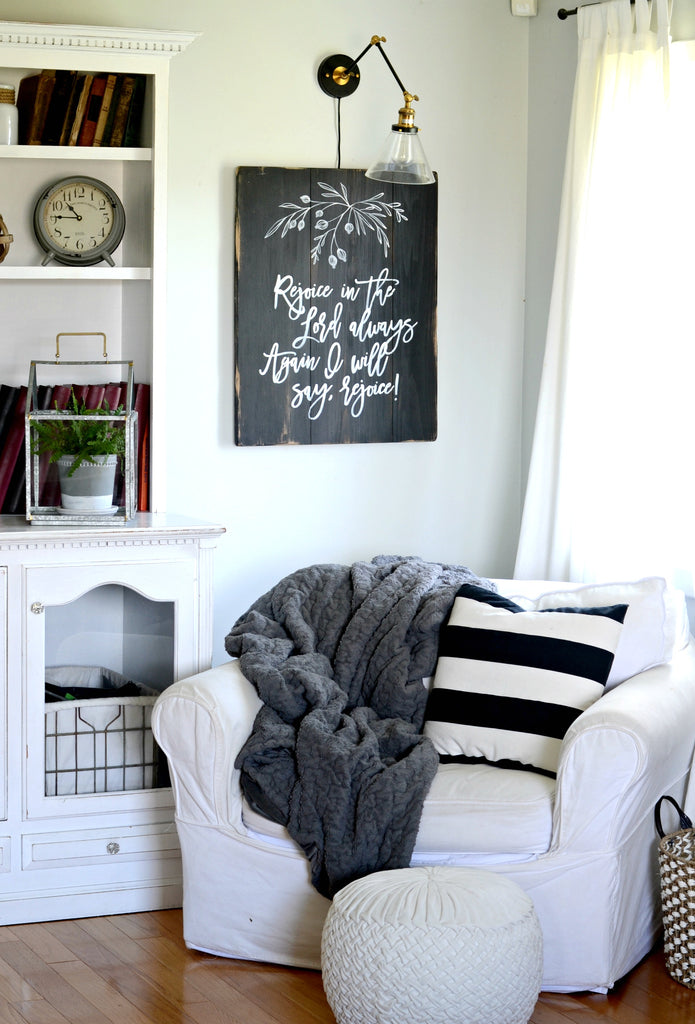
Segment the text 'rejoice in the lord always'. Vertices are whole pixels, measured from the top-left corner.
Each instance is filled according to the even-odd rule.
[[[273,294],[274,309],[286,312],[289,321],[300,331],[283,346],[276,339],[262,357],[264,361],[257,372],[279,387],[291,383],[291,408],[304,410],[309,420],[319,420],[328,403],[338,396],[353,418],[360,418],[367,403],[389,395],[394,402],[399,398],[400,372],[391,372],[393,359],[400,347],[412,341],[418,323],[410,318],[383,318],[384,309],[398,291],[399,283],[385,267],[375,276],[354,279],[352,284],[344,283],[338,288],[329,284],[304,286],[290,274],[277,274]],[[306,383],[307,374],[317,374],[319,379]],[[317,345],[326,347],[317,355]]]

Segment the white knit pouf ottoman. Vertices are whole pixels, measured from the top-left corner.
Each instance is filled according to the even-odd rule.
[[[516,883],[484,870],[450,867],[418,867],[375,873],[349,884],[334,897],[324,925],[322,944],[323,987],[338,1024],[527,1024],[537,1000],[542,976],[542,934],[532,901]]]

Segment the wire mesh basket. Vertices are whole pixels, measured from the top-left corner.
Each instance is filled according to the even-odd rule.
[[[140,696],[103,696],[104,690],[94,683],[95,696],[74,700],[67,686],[67,699],[54,701],[52,696],[58,687],[51,686],[52,701],[45,704],[45,796],[68,796],[148,789],[167,784],[165,760],[152,735],[151,716],[156,697],[151,691]],[[117,689],[122,678],[107,670],[93,669],[93,677]],[[84,669],[79,667],[73,676],[81,685],[72,687],[82,697],[89,685]],[[67,670],[63,669],[59,681],[64,682]]]

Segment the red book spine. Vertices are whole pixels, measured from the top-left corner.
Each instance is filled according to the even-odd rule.
[[[148,511],[150,506],[149,493],[149,432],[150,410],[150,386],[146,384],[137,384],[135,388],[134,409],[138,413],[137,430],[137,478],[138,484],[137,511]]]
[[[95,410],[101,408],[104,399],[105,391],[105,385],[90,385],[87,389],[85,400],[85,406],[87,410]]]
[[[93,80],[88,102],[78,140],[78,146],[92,146],[95,135],[106,84],[106,75],[97,75]]]
[[[19,391],[13,411],[0,462],[0,509],[3,507],[17,459],[22,451],[25,434],[25,416],[27,392],[27,386],[22,386]]]
[[[123,389],[127,386],[123,383],[111,383],[105,386],[104,400],[104,405],[108,407],[111,412],[115,411],[122,402],[121,395],[126,393]]]
[[[86,401],[88,389],[88,385],[80,384],[73,384],[70,390],[72,395],[75,397],[78,407],[85,403]],[[72,407],[72,400],[70,397],[69,404]],[[63,408],[68,409],[68,403]]]

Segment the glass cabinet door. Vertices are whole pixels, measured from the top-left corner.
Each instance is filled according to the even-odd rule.
[[[66,604],[45,607],[45,796],[64,796],[151,789],[169,785],[166,761],[151,734],[151,715],[155,697],[174,680],[175,605],[173,601],[153,601],[126,586],[107,583]]]
[[[107,565],[31,567],[26,569],[26,624],[27,646],[24,722],[26,738],[25,788],[27,817],[93,812],[116,806],[154,806],[171,800],[166,762],[153,739],[150,725],[152,708],[158,694],[178,678],[190,672],[196,646],[195,625],[196,581],[191,563],[162,562],[151,565]]]

